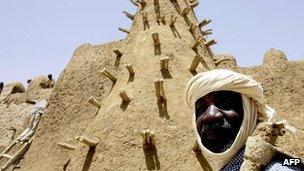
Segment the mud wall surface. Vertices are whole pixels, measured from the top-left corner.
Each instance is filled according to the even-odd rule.
[[[303,143],[304,137],[304,126],[303,122],[304,112],[304,100],[302,96],[304,92],[304,80],[303,76],[304,72],[304,61],[290,62],[285,61],[280,63],[279,62],[266,64],[258,67],[248,68],[241,68],[240,71],[251,76],[261,83],[265,90],[265,95],[270,106],[277,110],[277,113],[280,119],[285,119],[293,126],[297,128],[297,133],[292,134],[288,130],[285,136],[278,138],[277,145],[283,149],[304,159],[304,147]]]
[[[61,148],[56,144],[62,142],[76,144],[75,137],[83,133],[86,128],[98,111],[98,109],[92,105],[88,103],[88,99],[93,95],[99,101],[106,97],[110,90],[111,82],[101,76],[100,71],[106,66],[113,66],[112,62],[115,57],[113,54],[113,50],[123,46],[123,40],[111,43],[97,46],[93,46],[89,44],[85,44],[79,47],[74,53],[71,61],[62,73],[51,95],[49,102],[49,106],[41,122],[38,130],[35,139],[30,149],[25,157],[32,160],[24,160],[25,170],[45,169],[48,170],[61,170],[66,161],[69,159],[70,155],[69,151]]]
[[[0,146],[2,146],[2,149],[0,149],[0,153],[1,153],[3,149],[9,145],[26,127],[27,120],[29,117],[30,112],[34,106],[29,104],[24,103],[19,105],[13,104],[9,105],[5,104],[0,104],[0,120],[1,124],[0,131]]]
[[[0,126],[1,124],[0,131],[0,154],[3,149],[9,145],[27,126],[29,122],[31,110],[35,106],[27,101],[38,101],[44,99],[48,99],[55,84],[55,81],[49,79],[45,76],[38,76],[40,77],[33,78],[26,89],[21,82],[17,82],[9,83],[5,85],[3,90],[0,95]],[[39,86],[42,83],[50,86],[44,87]]]

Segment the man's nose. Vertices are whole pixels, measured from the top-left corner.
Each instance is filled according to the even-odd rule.
[[[204,117],[203,116],[203,121],[208,122],[215,122],[221,120],[223,120],[224,116],[224,115],[216,106],[212,105],[210,105],[206,111]]]

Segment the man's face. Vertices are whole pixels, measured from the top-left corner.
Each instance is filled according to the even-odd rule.
[[[197,100],[195,104],[196,114],[197,131],[201,137],[202,144],[211,151],[215,153],[220,153],[225,151],[230,148],[234,141],[236,137],[242,123],[243,119],[243,111],[242,98],[240,93],[229,91],[216,91],[218,92],[213,92]]]

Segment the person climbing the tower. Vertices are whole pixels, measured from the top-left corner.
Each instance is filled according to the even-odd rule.
[[[2,82],[0,82],[0,95],[4,87],[4,83]]]
[[[30,114],[30,121],[26,129],[21,133],[17,139],[18,142],[26,142],[30,140],[34,135],[38,127],[38,125],[40,121],[41,117],[44,113],[45,108],[49,105],[48,104],[47,100],[40,100],[35,102],[35,105],[33,109]]]
[[[198,148],[206,159],[213,170],[222,170],[226,171],[239,170],[248,170],[248,162],[244,162],[244,153],[249,152],[251,147],[247,141],[254,132],[257,126],[261,123],[265,123],[265,125],[275,125],[276,121],[276,115],[275,110],[267,106],[263,93],[263,89],[259,83],[252,79],[252,77],[241,74],[228,70],[223,70],[217,69],[198,74],[190,79],[186,87],[185,95],[187,104],[192,108],[193,114],[193,124],[195,133],[197,137],[197,142]],[[284,157],[275,157],[279,155],[271,155],[269,160],[255,160],[249,162],[250,168],[269,170],[300,170],[304,168],[302,164],[293,167],[282,165]],[[272,145],[265,142],[262,147],[269,147],[267,152],[272,151]],[[263,156],[257,156],[262,158]]]
[[[48,74],[47,76],[49,80],[52,80],[53,78],[52,74]]]
[[[48,85],[47,83],[48,87],[49,88],[53,88],[55,83],[55,81],[53,79],[53,75],[51,74],[49,74],[47,75],[48,79]]]

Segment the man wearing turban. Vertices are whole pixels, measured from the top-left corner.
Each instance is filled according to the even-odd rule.
[[[196,75],[188,82],[185,93],[187,105],[192,108],[193,114],[193,124],[199,148],[213,170],[240,170],[243,162],[245,145],[248,137],[252,135],[258,124],[262,122],[269,123],[275,123],[276,115],[275,110],[267,106],[263,93],[263,89],[259,83],[252,79],[252,77],[241,74],[228,70],[222,70],[218,69],[205,72]],[[297,167],[283,166],[280,160],[273,159],[263,167],[266,170],[301,170]]]

